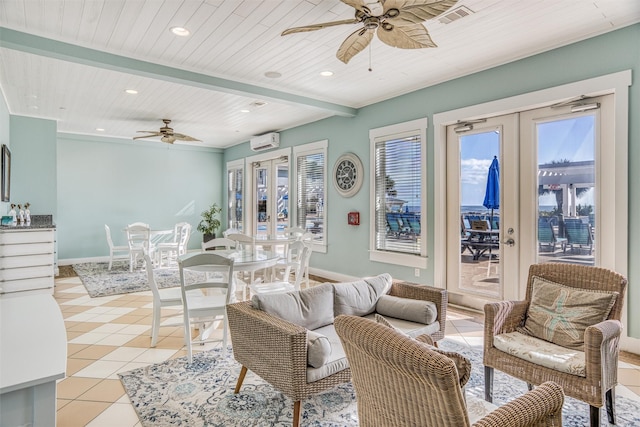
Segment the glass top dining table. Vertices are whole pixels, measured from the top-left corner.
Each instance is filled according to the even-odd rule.
[[[217,250],[211,252],[234,260],[234,271],[253,272],[269,268],[275,265],[282,256],[275,251],[257,249],[230,249],[228,250]],[[189,267],[189,270],[206,273],[208,270],[206,265]],[[186,259],[200,253],[194,252],[179,256],[180,260]],[[236,278],[232,282],[233,287],[231,300],[235,301]]]

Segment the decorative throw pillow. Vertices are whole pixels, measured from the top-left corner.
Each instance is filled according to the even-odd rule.
[[[342,315],[341,314],[359,316],[359,317],[367,315],[375,311],[377,301],[380,297],[388,292],[391,286],[392,280],[391,276],[387,273],[375,277],[362,279],[354,282],[334,283],[334,316]]]
[[[587,327],[604,321],[608,317],[619,293],[575,288],[556,283],[537,276],[533,277],[531,300],[524,327],[517,328],[519,332],[554,343],[561,346],[583,351],[584,345],[584,332]]]
[[[379,299],[376,306],[376,312],[382,315],[410,321],[428,325],[436,321],[437,317],[437,308],[434,302],[407,298],[403,298],[389,295],[382,295]]]
[[[252,297],[252,303],[253,307],[261,310],[285,320],[311,330],[333,323],[334,319],[333,312],[333,289],[332,284],[326,283],[299,291],[277,294],[257,294]]]
[[[308,365],[318,368],[325,364],[330,358],[332,351],[331,345],[328,337],[319,333],[312,331],[307,331],[307,353]]]
[[[470,377],[471,371],[471,362],[466,357],[455,352],[445,351],[435,347],[432,339],[427,335],[421,335],[414,339],[415,340],[427,345],[430,350],[437,352],[450,358],[455,363],[460,381],[460,385],[462,388],[466,384]],[[411,339],[411,337],[401,330],[392,325],[386,318],[378,314],[375,314],[375,319],[377,323],[386,326]]]

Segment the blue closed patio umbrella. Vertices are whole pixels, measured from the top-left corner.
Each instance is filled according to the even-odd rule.
[[[493,219],[494,209],[498,209],[500,206],[500,180],[499,163],[496,155],[494,158],[488,170],[487,182],[483,206],[488,209],[491,209],[491,228],[493,228]]]

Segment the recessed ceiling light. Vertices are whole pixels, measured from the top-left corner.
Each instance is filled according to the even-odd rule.
[[[125,92],[129,94],[138,94],[138,91],[134,89],[126,89]]]
[[[265,77],[272,78],[279,78],[283,75],[281,73],[274,71],[269,71],[264,73]]]
[[[103,132],[106,130],[103,128],[96,128],[96,131]]]
[[[320,72],[320,75],[324,77],[328,77],[333,75],[334,73],[332,71],[326,70],[328,71],[324,71]]]
[[[188,29],[181,27],[176,27],[173,27],[170,29],[173,34],[184,37],[190,35],[190,31]]]
[[[246,109],[241,109],[240,112],[245,113],[250,113],[250,110]]]

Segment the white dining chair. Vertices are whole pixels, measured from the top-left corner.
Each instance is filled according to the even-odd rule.
[[[151,347],[155,347],[158,339],[162,318],[162,307],[182,307],[182,293],[179,287],[159,289],[155,280],[153,263],[149,254],[145,254],[144,257],[148,284],[153,296],[153,310],[152,317],[151,340]],[[175,326],[183,324],[182,323],[163,325],[166,326]],[[177,312],[172,315],[175,316]]]
[[[145,253],[150,253],[149,243],[150,231],[148,224],[141,224],[137,223],[127,226],[126,231],[129,250],[130,266],[130,271],[137,267],[138,260],[143,260]]]
[[[313,233],[309,232],[305,232],[300,238],[300,239],[308,249],[304,263],[302,274],[307,288],[310,286],[309,273],[309,265],[311,256],[313,252],[313,243],[314,237]]]
[[[243,250],[256,250],[256,239],[252,236],[246,234],[240,233],[232,233],[227,235],[226,239],[227,238],[235,242],[235,248]],[[244,284],[247,290],[246,286],[255,282],[255,276],[256,270],[252,269],[242,271],[242,277],[238,279],[240,285]],[[246,289],[245,291],[245,297],[247,294]],[[244,276],[246,272],[247,276]]]
[[[220,248],[228,250],[236,247],[236,241],[227,238],[221,237],[223,238],[215,238],[210,240],[206,242],[202,242],[201,247],[202,251],[213,250]]]
[[[210,329],[222,322],[223,335],[222,340],[223,350],[226,354],[227,348],[228,323],[226,316],[226,305],[230,303],[231,295],[233,291],[233,282],[234,260],[210,252],[192,255],[186,258],[179,258],[178,263],[179,267],[183,308],[185,337],[187,341],[187,354],[189,363],[192,363],[192,344],[202,344],[206,342],[217,341],[217,339],[209,339]],[[186,280],[185,271],[190,269],[198,271],[215,272],[226,279],[218,281],[206,281],[197,280],[191,284]],[[198,325],[199,335],[194,341],[192,334],[192,325]],[[206,322],[213,322],[209,326],[205,327]]]
[[[108,270],[112,270],[112,265],[114,260],[120,259],[122,260],[129,259],[129,245],[114,245],[111,234],[110,227],[105,224],[105,229],[107,241],[109,248],[109,261]]]
[[[303,277],[304,261],[309,250],[302,242],[296,241],[290,245],[290,251],[294,251],[295,255],[292,254],[291,260],[281,263],[283,275],[282,281],[277,278],[271,282],[257,282],[249,285],[250,292],[254,294],[270,294],[283,293],[300,290],[300,285]],[[291,272],[293,272],[295,279],[293,283],[290,282]]]
[[[155,245],[154,250],[156,261],[156,265],[160,267],[170,267],[176,263],[178,256],[186,254],[188,242],[191,234],[192,225],[186,222],[179,222],[174,227],[174,235],[171,242],[162,242]]]

